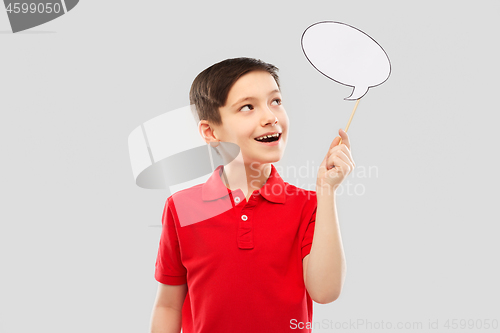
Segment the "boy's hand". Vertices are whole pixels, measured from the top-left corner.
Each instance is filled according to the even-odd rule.
[[[347,134],[344,130],[340,129],[339,130],[340,137],[336,136],[331,144],[328,152],[321,164],[318,171],[317,184],[317,189],[328,190],[328,193],[332,193],[337,189],[340,184],[354,168],[355,164],[351,155],[349,138]],[[339,146],[340,139],[341,137],[343,143]]]

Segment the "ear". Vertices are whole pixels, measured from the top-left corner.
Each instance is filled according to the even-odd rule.
[[[198,128],[199,132],[203,139],[206,143],[215,142],[219,141],[218,140],[215,136],[214,130],[210,125],[207,120],[201,120],[198,124]]]

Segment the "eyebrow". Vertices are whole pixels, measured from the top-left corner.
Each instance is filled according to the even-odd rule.
[[[243,102],[244,101],[255,98],[253,97],[245,97],[239,100],[230,107],[233,107]],[[276,92],[280,92],[280,90],[278,89],[276,89],[272,91],[268,94],[271,95]]]

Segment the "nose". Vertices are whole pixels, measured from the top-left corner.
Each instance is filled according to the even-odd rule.
[[[269,124],[271,124],[273,127],[278,121],[278,120],[274,113],[271,111],[269,107],[265,107],[263,112],[262,121],[262,125],[265,126]]]

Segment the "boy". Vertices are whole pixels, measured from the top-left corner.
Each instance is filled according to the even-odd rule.
[[[167,199],[162,220],[163,225],[154,278],[160,283],[151,319],[151,333],[175,332],[200,333],[312,332],[312,300],[324,304],[334,301],[340,294],[345,275],[345,261],[335,205],[335,190],[355,166],[350,151],[349,139],[345,131],[339,130],[340,137],[334,139],[318,171],[316,191],[305,191],[283,181],[272,163],[281,160],[286,145],[289,127],[287,114],[282,104],[277,67],[255,59],[237,58],[223,61],[204,70],[194,79],[190,93],[190,102],[195,105],[199,121],[198,128],[204,140],[224,155],[224,143],[232,143],[240,147],[239,156],[225,164],[218,166],[207,182],[178,192]],[[343,143],[338,146],[341,136]]]

